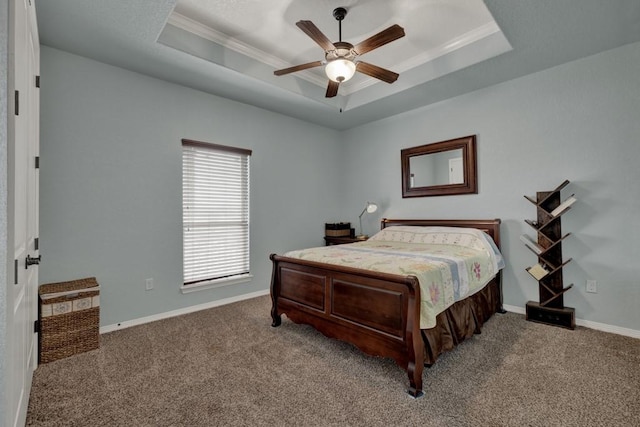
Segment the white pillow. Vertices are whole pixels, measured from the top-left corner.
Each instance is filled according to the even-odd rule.
[[[432,244],[455,245],[480,250],[484,250],[491,254],[495,261],[497,268],[504,268],[504,260],[493,239],[486,233],[478,229],[473,228],[429,226],[391,226],[383,229],[371,237],[369,241],[384,241],[413,243]]]
[[[416,243],[437,244],[457,245],[477,249],[481,249],[485,247],[483,235],[487,235],[479,230],[471,228],[451,227],[432,227],[410,226],[391,226],[383,229],[370,238],[370,240],[378,240],[398,242]]]

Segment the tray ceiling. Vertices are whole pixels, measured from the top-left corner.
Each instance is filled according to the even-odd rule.
[[[511,47],[487,8],[481,0],[392,0],[341,0],[337,1],[245,0],[233,2],[198,0],[179,0],[159,38],[159,42],[187,53],[343,111],[372,102],[508,51]],[[406,36],[362,56],[364,60],[401,74],[397,82],[388,84],[359,73],[350,80],[341,84],[337,97],[328,99],[324,96],[328,81],[323,66],[280,77],[273,76],[273,70],[324,59],[324,51],[294,24],[300,20],[310,20],[332,41],[339,41],[338,23],[331,13],[335,7],[346,7],[347,15],[342,23],[342,40],[355,44],[394,24],[398,24],[405,29]]]
[[[336,129],[346,129],[450,98],[629,43],[640,41],[640,3],[636,0],[574,0],[552,1],[509,0],[115,0],[35,0],[41,44],[185,86]],[[405,28],[406,36],[362,56],[363,60],[400,73],[398,81],[390,85],[360,74],[340,86],[338,97],[329,99],[324,97],[327,82],[322,67],[279,77],[273,75],[273,70],[324,58],[322,49],[294,25],[298,20],[310,20],[333,41],[338,40],[338,24],[331,14],[335,7],[344,7],[349,10],[342,26],[343,40],[356,43],[395,23]]]

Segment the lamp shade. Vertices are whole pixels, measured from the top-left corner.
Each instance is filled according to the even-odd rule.
[[[327,76],[331,80],[338,83],[347,81],[355,75],[356,65],[352,61],[345,59],[336,59],[331,61],[326,65],[325,70]]]
[[[370,202],[368,202],[366,207],[366,211],[369,213],[373,213],[373,212],[377,211],[378,206],[374,203]]]

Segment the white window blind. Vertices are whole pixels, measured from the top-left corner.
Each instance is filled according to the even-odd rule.
[[[251,151],[237,148],[183,139],[183,253],[184,285],[190,285],[243,275],[249,273],[249,163]]]

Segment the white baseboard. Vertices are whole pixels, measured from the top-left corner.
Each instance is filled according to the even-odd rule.
[[[523,307],[515,306],[504,304],[503,307],[506,311],[525,315],[526,313],[525,308]]]
[[[206,303],[166,312],[114,324],[100,327],[100,334],[106,333],[126,328],[151,322],[195,312],[202,310],[225,305],[232,303],[267,295],[271,292],[267,288],[267,290],[258,291],[229,298],[213,301]]]
[[[621,327],[582,319],[576,318],[576,325],[602,331],[640,339],[640,331],[628,328]],[[504,309],[510,312],[526,315],[526,311],[524,307],[515,306],[509,305],[503,305]]]
[[[116,324],[100,327],[101,334],[151,322],[194,312],[258,297],[268,295],[270,291],[267,289],[220,300],[213,301],[206,303],[144,317],[123,322]],[[640,331],[632,329],[576,318],[576,325],[602,331],[640,339]],[[526,312],[524,307],[509,305],[504,304],[504,309],[510,312],[524,315]]]

